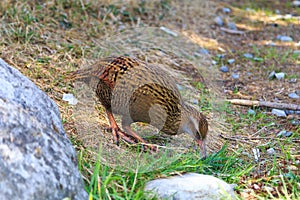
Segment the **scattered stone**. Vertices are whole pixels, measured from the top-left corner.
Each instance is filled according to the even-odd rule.
[[[192,99],[191,102],[193,104],[198,105],[199,102],[198,99]]]
[[[277,73],[275,73],[275,75],[276,79],[280,80],[284,78],[285,77],[285,73],[281,72]]]
[[[199,53],[207,55],[209,54],[209,51],[208,50],[204,48],[200,48],[198,51]]]
[[[279,137],[281,137],[284,133],[285,135],[287,131],[285,130],[280,131],[276,136]]]
[[[215,65],[217,64],[217,61],[213,60],[212,59],[212,64]]]
[[[289,97],[295,99],[296,99],[300,98],[299,94],[298,96],[295,92],[293,93],[288,94]]]
[[[278,35],[276,38],[276,39],[281,41],[284,42],[291,42],[294,40],[292,38],[288,36]]]
[[[260,157],[260,150],[257,148],[253,148],[252,151],[254,155],[255,161],[258,162]]]
[[[286,117],[287,116],[285,112],[285,111],[277,109],[272,109],[272,114],[273,114],[279,117]]]
[[[251,12],[255,12],[255,10],[251,8],[248,7],[244,10]]]
[[[293,125],[295,126],[300,125],[300,120],[293,120],[292,122],[292,126]]]
[[[293,132],[289,131],[284,134],[283,135],[283,136],[288,137],[292,136]]]
[[[173,36],[176,37],[179,35],[175,32],[165,27],[161,26],[160,29],[168,34]]]
[[[260,188],[257,184],[253,184],[253,188],[256,190],[259,190]]]
[[[233,30],[237,30],[236,24],[232,22],[228,22],[227,25],[229,29]]]
[[[180,176],[176,176],[172,177],[153,180],[147,183],[145,187],[145,191],[149,192],[149,198],[153,198],[156,197],[160,199],[165,199],[188,200],[212,200],[231,199],[235,199],[234,190],[233,192],[233,187],[222,180],[212,176],[208,175],[199,174],[193,173],[189,173]]]
[[[300,7],[300,1],[296,0],[292,2],[293,6],[298,7]]]
[[[88,199],[88,195],[84,189],[83,181],[77,167],[77,157],[76,152],[66,134],[62,125],[59,110],[56,104],[42,91],[32,82],[17,70],[9,66],[0,58],[0,78],[1,82],[0,93],[0,192],[0,199],[47,199],[51,200],[58,199]]]
[[[229,64],[231,64],[235,62],[235,59],[228,59],[227,62]]]
[[[263,190],[264,188],[265,190],[270,192],[270,193],[274,191],[274,188],[267,186],[263,186]]]
[[[267,148],[267,153],[270,155],[274,155],[276,152],[274,148],[269,148],[268,150]]]
[[[281,136],[288,137],[292,136],[293,132],[284,130],[280,131],[277,135],[277,137],[283,137]]]
[[[244,57],[250,59],[254,58],[253,57],[253,54],[247,53],[243,54]]]
[[[297,82],[297,78],[291,78],[289,81],[289,83],[296,83]],[[296,92],[296,94],[297,94],[297,93]]]
[[[74,96],[73,94],[63,94],[63,98],[62,99],[63,101],[67,101],[70,105],[75,105],[79,102],[78,101]]]
[[[232,74],[232,78],[234,79],[238,79],[239,78],[239,74]]]
[[[295,50],[293,53],[293,54],[300,55],[300,50]]]
[[[223,20],[221,16],[218,16],[214,18],[214,22],[219,26],[223,26],[224,24]]]
[[[177,87],[179,91],[182,91],[183,90],[183,86],[179,84],[176,84]]]
[[[217,56],[216,54],[217,58],[222,59],[224,59],[226,55],[224,54],[217,54]]]
[[[256,112],[252,109],[250,109],[247,111],[248,115],[256,115]]]
[[[227,14],[231,12],[231,9],[226,7],[225,7],[221,9],[223,10],[222,11]]]
[[[277,44],[272,41],[268,41],[268,43],[267,41],[265,45],[270,46],[277,46],[275,45]]]
[[[289,115],[295,114],[295,111],[293,110],[285,110],[285,112],[288,116]]]
[[[269,74],[268,78],[270,79],[274,79],[275,77],[275,73],[276,75],[275,71],[273,71]]]
[[[229,68],[226,66],[224,65],[220,67],[220,71],[225,73],[229,72]]]
[[[254,56],[254,61],[261,62],[263,61],[263,58],[255,57]]]

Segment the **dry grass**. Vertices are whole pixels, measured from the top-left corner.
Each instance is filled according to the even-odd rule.
[[[0,4],[0,57],[19,70],[55,100],[60,110],[65,129],[77,150],[88,149],[84,160],[96,160],[95,150],[101,141],[103,149],[113,149],[101,158],[112,165],[121,160],[109,160],[116,151],[127,153],[128,149],[118,147],[112,143],[110,134],[102,130],[108,125],[103,108],[97,104],[93,95],[88,88],[83,89],[66,78],[70,72],[93,63],[104,56],[126,54],[135,56],[150,63],[159,63],[174,75],[185,89],[182,93],[185,99],[191,103],[196,99],[200,102],[200,106],[210,120],[210,134],[208,140],[211,153],[219,150],[224,141],[219,137],[220,132],[227,137],[238,136],[229,141],[229,149],[234,150],[243,147],[246,161],[253,162],[256,167],[251,177],[241,178],[241,184],[258,194],[266,191],[262,190],[255,191],[252,187],[264,176],[277,174],[278,168],[283,168],[285,172],[299,159],[298,143],[292,142],[299,139],[299,128],[290,125],[290,120],[274,118],[270,116],[268,110],[256,110],[260,115],[253,117],[247,115],[247,109],[240,107],[231,108],[221,101],[225,98],[249,97],[251,99],[263,99],[272,100],[274,96],[285,102],[292,102],[286,96],[289,92],[300,89],[298,84],[289,84],[288,80],[279,82],[265,80],[271,70],[285,70],[291,78],[299,77],[299,61],[291,55],[291,51],[298,48],[295,43],[287,44],[276,42],[277,46],[274,50],[263,46],[271,39],[282,33],[290,33],[296,42],[300,40],[299,21],[286,21],[279,19],[274,20],[260,10],[257,14],[232,6],[233,13],[224,19],[236,21],[238,27],[246,31],[246,36],[240,36],[224,34],[213,23],[214,14],[220,15],[222,6],[213,2],[201,0],[189,1],[171,1],[167,0],[141,1],[136,0],[120,1],[63,0],[53,1],[24,1],[3,0]],[[235,58],[236,62],[231,68],[232,72],[238,72],[242,78],[237,81],[232,79],[230,74],[219,74],[216,66],[211,65],[211,57],[203,54],[193,54],[202,47],[209,49],[211,54],[226,53],[228,58]],[[159,136],[156,142],[169,143],[172,151],[182,140],[186,141],[177,150],[186,152],[191,140],[183,136],[161,140],[165,136]],[[75,92],[80,101],[76,108],[62,101],[62,94]],[[295,135],[291,140],[271,139],[282,128],[294,131]],[[276,161],[280,166],[274,167],[272,158],[264,150],[272,146],[279,152]],[[259,63],[244,59],[241,54],[253,52],[255,56],[262,57],[264,61]],[[255,164],[252,150],[256,146],[262,150],[261,160]],[[206,93],[196,84],[202,81],[203,76],[210,93]],[[177,33],[177,37],[168,34],[156,27],[164,26]],[[154,131],[148,127],[136,126],[137,131],[146,133]],[[86,181],[91,175],[90,167],[85,167]],[[282,27],[276,29],[269,25],[275,22]],[[223,88],[232,93],[223,94]],[[219,60],[219,65],[227,61]],[[256,75],[256,80],[252,79],[252,75]],[[140,156],[138,153],[131,156]],[[276,122],[274,126],[269,124]],[[249,199],[253,197],[252,192]]]

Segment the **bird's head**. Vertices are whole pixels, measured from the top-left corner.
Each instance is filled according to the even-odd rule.
[[[180,132],[183,133],[187,133],[192,136],[195,140],[201,151],[201,155],[204,159],[206,156],[206,150],[205,139],[207,135],[208,129],[208,123],[206,118],[202,113],[198,111],[194,108],[190,106],[186,105],[183,111],[182,119],[180,127]]]

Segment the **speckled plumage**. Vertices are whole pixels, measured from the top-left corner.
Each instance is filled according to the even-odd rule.
[[[138,135],[131,130],[130,125],[135,122],[142,122],[149,123],[159,129],[163,132],[170,135],[175,135],[181,133],[186,132],[192,135],[198,143],[202,145],[203,151],[205,148],[204,144],[201,144],[205,138],[208,130],[208,124],[204,115],[192,107],[184,103],[175,83],[174,78],[166,71],[153,64],[148,64],[135,58],[121,56],[119,57],[110,57],[99,61],[95,64],[85,69],[75,72],[75,77],[80,78],[88,76],[98,78],[99,81],[96,87],[96,94],[107,112],[109,120],[113,130],[114,137],[117,142],[119,136],[124,136],[126,140],[130,140],[129,136],[135,138],[138,142],[146,143]],[[114,120],[113,114],[120,114],[122,117],[122,126],[126,133],[122,132],[116,124]]]

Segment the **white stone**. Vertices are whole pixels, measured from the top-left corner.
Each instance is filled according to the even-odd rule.
[[[166,178],[153,180],[147,183],[144,190],[150,192],[149,197],[154,197],[155,195],[160,199],[193,200],[208,200],[235,199],[233,188],[230,184],[228,184],[222,180],[217,178],[213,176],[193,173],[189,173],[181,176],[175,176],[170,178]]]
[[[286,117],[286,114],[284,110],[274,109],[272,109],[272,114],[273,114],[280,117]]]
[[[74,96],[73,94],[63,94],[63,98],[62,99],[63,101],[67,101],[70,105],[75,105],[79,102],[78,101]]]
[[[283,79],[285,77],[285,73],[281,72],[279,73],[275,73],[275,77],[279,80]]]

